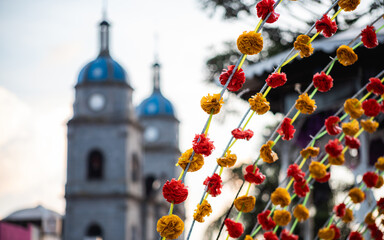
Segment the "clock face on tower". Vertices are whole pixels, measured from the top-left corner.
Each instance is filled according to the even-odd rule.
[[[95,94],[91,94],[88,100],[88,104],[91,110],[97,112],[97,111],[101,111],[105,106],[106,100],[105,96],[99,93],[93,93]]]
[[[149,142],[153,142],[157,140],[159,137],[159,131],[156,127],[150,126],[146,128],[144,132],[144,136],[145,140]]]

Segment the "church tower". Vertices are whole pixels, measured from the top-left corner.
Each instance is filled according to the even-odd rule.
[[[67,180],[65,192],[66,204],[66,213],[64,227],[64,240],[100,239],[113,240],[134,240],[143,239],[141,225],[142,220],[141,209],[143,196],[142,171],[142,131],[137,119],[132,102],[132,88],[124,70],[118,63],[111,58],[109,51],[109,23],[105,20],[100,23],[100,51],[98,57],[89,63],[81,70],[75,89],[74,116],[68,123],[68,143]]]

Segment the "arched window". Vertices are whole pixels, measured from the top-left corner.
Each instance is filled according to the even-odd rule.
[[[86,231],[86,235],[85,239],[90,239],[101,240],[103,239],[103,235],[101,227],[97,224],[91,224]]]
[[[103,154],[98,150],[94,150],[90,152],[88,156],[87,177],[88,180],[99,180],[103,178]]]
[[[132,158],[132,169],[131,174],[132,172],[132,181],[135,182],[139,180],[140,167],[139,162],[139,158],[137,153],[133,153]]]

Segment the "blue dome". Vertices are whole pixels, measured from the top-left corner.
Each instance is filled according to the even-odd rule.
[[[161,93],[160,91],[154,91],[150,97],[146,99],[138,106],[137,111],[137,112],[140,117],[144,116],[163,115],[168,115],[173,116],[174,112],[173,107],[170,101],[165,98]]]
[[[78,79],[78,84],[89,82],[87,83],[113,82],[128,83],[125,70],[115,61],[108,55],[103,55],[105,56],[100,55],[94,60],[89,63],[80,71]]]

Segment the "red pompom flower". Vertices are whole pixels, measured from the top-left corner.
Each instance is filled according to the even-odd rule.
[[[280,240],[297,240],[299,239],[297,235],[291,234],[290,231],[286,230],[288,229],[283,229],[280,235]]]
[[[365,115],[371,117],[375,117],[379,114],[380,110],[380,105],[377,101],[376,99],[367,99],[362,103],[362,107]]]
[[[373,48],[377,46],[378,44],[377,35],[376,35],[374,27],[369,25],[364,29],[362,30],[361,35],[361,39],[365,47],[369,48]]]
[[[308,185],[306,181],[299,182],[295,181],[294,186],[294,191],[297,195],[297,196],[301,197],[305,197],[306,195],[310,190]]]
[[[260,171],[258,167],[253,165],[248,165],[250,166],[247,166],[245,170],[246,170],[246,175],[245,173],[244,178],[247,182],[256,184],[257,185],[263,183],[266,177]]]
[[[228,218],[227,218],[224,223],[226,225],[229,236],[233,238],[237,238],[241,236],[243,234],[244,230],[244,228],[242,224],[234,221]]]
[[[336,22],[331,20],[328,16],[324,14],[322,19],[316,21],[315,27],[316,27],[317,32],[323,31],[323,33],[324,37],[328,38],[335,34],[337,30],[337,26]]]
[[[323,72],[319,73],[321,74],[317,73],[315,74],[313,78],[313,83],[316,88],[321,92],[326,92],[330,90],[333,86],[333,79],[331,76],[327,75]]]
[[[164,198],[170,203],[178,204],[184,202],[186,199],[188,195],[188,191],[184,184],[183,184],[181,180],[178,180],[172,179],[171,182],[167,181],[164,185],[162,190]]]
[[[258,222],[262,227],[263,229],[268,231],[269,230],[273,229],[276,225],[272,218],[269,216],[271,212],[270,210],[265,210],[267,211],[262,212],[257,215]]]
[[[355,231],[351,232],[349,236],[349,240],[362,240],[364,239],[359,232]]]
[[[222,182],[221,176],[215,173],[211,177],[207,177],[203,183],[206,187],[207,185],[207,191],[212,197],[216,197],[217,195],[221,194],[221,188],[223,187]]]
[[[245,76],[244,72],[240,67],[240,69],[236,71],[227,87],[228,90],[231,91],[235,92],[239,90],[243,85],[246,79]],[[219,78],[221,84],[224,86],[227,82],[232,73],[235,66],[236,65],[230,65],[229,67],[228,65],[228,70],[224,68]]]
[[[383,240],[383,234],[376,225],[377,224],[371,224],[367,226],[368,230],[369,228],[371,232],[371,238],[373,238],[375,240]]]
[[[335,233],[334,237],[332,238],[335,240],[335,239],[339,239],[341,237],[340,230],[336,225],[332,224],[330,227],[330,229],[333,229]]]
[[[285,84],[287,80],[286,74],[284,73],[272,73],[274,74],[270,74],[266,80],[267,85],[272,88],[276,88]]]
[[[273,23],[279,19],[280,14],[279,14],[275,12],[273,7],[275,3],[275,1],[273,0],[262,0],[256,5],[257,15],[258,17],[263,19],[264,21],[266,17],[267,17],[270,12],[271,14],[267,20],[266,22],[269,23]]]
[[[346,135],[345,138],[345,142],[346,146],[347,146],[352,149],[358,149],[360,146],[360,142],[358,138],[353,137]]]
[[[276,234],[272,232],[266,232],[265,234],[264,232],[264,236],[263,234],[265,240],[279,240]]]
[[[340,203],[342,204],[339,204],[334,207],[334,211],[336,216],[341,218],[345,215],[346,211],[346,205],[344,203]]]
[[[377,206],[378,206],[380,210],[384,210],[384,198],[379,198],[381,199],[377,201]]]
[[[213,141],[209,141],[211,140],[204,135],[206,134],[196,134],[194,139],[193,142],[193,149],[195,153],[200,154],[207,156],[209,156],[212,152],[214,148]]]
[[[255,133],[251,130],[250,129],[246,130],[241,130],[241,128],[237,128],[231,131],[232,134],[235,139],[244,139],[248,140],[252,138],[254,134]]]
[[[314,178],[317,182],[321,183],[325,183],[325,182],[329,181],[331,174],[330,176],[330,172],[327,172],[327,173],[324,177],[320,178]]]
[[[338,139],[333,139],[335,140],[329,140],[329,141],[325,146],[325,150],[330,156],[335,157],[339,156],[342,152],[343,148],[343,146]]]
[[[291,119],[289,118],[284,118],[282,123],[280,127],[277,131],[282,137],[283,140],[290,140],[292,139],[294,134],[296,130],[295,130],[293,125],[291,123]]]
[[[363,176],[363,180],[367,187],[370,188],[374,187],[376,185],[379,178],[378,174],[377,174],[374,172],[366,172]]]
[[[304,181],[305,173],[301,170],[297,164],[292,164],[288,167],[287,172],[287,176],[289,177],[293,177],[295,181],[299,182],[303,182]]]
[[[369,82],[366,88],[368,92],[371,92],[375,94],[376,95],[380,95],[384,94],[384,85],[380,80],[379,78],[371,78],[369,79],[370,83]]]
[[[329,116],[325,121],[325,126],[327,131],[329,135],[337,135],[341,133],[342,129],[338,124],[340,122],[340,118],[336,116]]]

